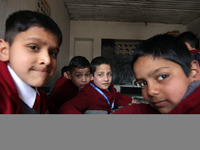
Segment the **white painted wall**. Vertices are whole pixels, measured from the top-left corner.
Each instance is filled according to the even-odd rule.
[[[70,29],[70,22],[68,14],[65,7],[64,6],[64,1],[62,0],[57,0],[59,1],[53,0],[47,0],[47,1],[51,8],[51,18],[57,23],[61,30],[63,34],[63,42],[61,46],[60,52],[58,56],[58,62],[57,69],[53,77],[52,78],[45,86],[53,86],[56,81],[61,75],[61,68],[68,63],[69,59],[69,49]],[[0,38],[4,38],[5,23],[6,19],[9,15],[15,11],[22,10],[31,10],[35,11],[36,9],[37,0],[0,0],[0,26],[1,30],[0,34]]]
[[[200,26],[199,28],[200,24],[200,18],[196,19],[196,20],[192,22],[187,25],[187,31],[191,31],[192,32],[200,39]]]
[[[90,39],[93,41],[92,54],[93,57],[100,56],[101,54],[101,39],[105,38],[108,39],[132,39],[143,40],[148,38],[156,34],[165,33],[169,31],[172,31],[177,30],[181,32],[185,31],[187,26],[183,25],[177,25],[163,24],[159,24],[153,23],[155,24],[134,23],[114,22],[89,21],[71,21],[70,26],[70,59],[75,55],[76,45],[76,40],[79,39],[85,40],[86,39]],[[83,46],[83,50],[84,50],[86,54],[91,52],[90,48],[85,50]]]
[[[4,29],[5,27],[4,26],[6,25],[4,25],[6,13],[6,1],[4,0],[0,0],[0,38],[3,38],[4,36]]]

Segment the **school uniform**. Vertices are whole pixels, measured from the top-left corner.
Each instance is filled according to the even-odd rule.
[[[61,85],[67,80],[67,78],[63,76],[61,76],[56,82],[54,86],[55,90],[56,89]]]
[[[30,114],[34,114],[41,113],[39,114],[51,113],[55,112],[55,108],[48,97],[45,92],[36,89],[36,90],[31,87],[22,81],[6,63],[0,61],[0,114],[23,114],[27,113]],[[38,94],[39,101],[35,104],[35,99]],[[17,78],[17,81],[13,80]]]
[[[192,49],[191,51],[190,49],[191,56],[192,54],[193,59],[197,60],[200,65],[200,50],[196,49]]]
[[[112,84],[110,85],[109,90],[105,90],[99,89],[101,90],[103,94],[102,94],[92,86],[96,86],[92,81],[91,83],[87,85],[87,86],[80,90],[79,94],[75,97],[62,105],[58,111],[58,113],[63,114],[70,114],[97,113],[104,113],[106,114],[111,113],[112,109],[115,109],[119,107],[120,106],[124,106],[129,104],[127,103],[131,103],[132,99],[129,97],[125,95],[123,95],[118,92],[116,92],[116,90]],[[109,104],[105,97],[105,96],[108,98],[109,102]]]
[[[200,81],[195,81],[197,82],[193,82],[189,87],[188,90],[183,99],[172,111],[167,114],[200,114]],[[149,105],[151,104],[134,104],[136,105],[132,105],[124,107],[113,113],[114,114],[160,114],[160,112],[159,112],[151,106]]]
[[[51,96],[51,99],[52,101],[57,107],[58,108],[63,104],[77,95],[79,91],[79,88],[74,85],[70,79],[66,79],[68,80],[65,80],[65,82],[54,90]]]
[[[191,51],[190,49],[190,53],[191,53],[195,54],[200,53],[200,50],[196,49],[192,49]]]

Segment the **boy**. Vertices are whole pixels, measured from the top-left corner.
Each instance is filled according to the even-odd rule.
[[[189,32],[185,32],[181,33],[178,37],[178,41],[179,40],[185,44],[192,55],[194,59],[196,59],[199,63],[200,65],[200,55],[199,44],[199,40],[193,33],[188,31]]]
[[[63,84],[56,88],[51,96],[52,101],[54,102],[57,107],[59,107],[65,102],[71,99],[77,95],[80,89],[85,87],[90,81],[91,80],[90,69],[90,63],[85,57],[81,56],[74,56],[70,61],[68,67],[69,67],[67,72],[69,79],[65,80],[65,82],[63,82]]]
[[[142,89],[142,94],[145,100],[149,101],[149,105],[143,104],[131,105],[113,113],[115,114],[160,114],[158,113],[167,114],[200,114],[200,83],[199,79],[200,71],[198,62],[192,58],[192,57],[186,46],[174,37],[166,34],[155,36],[145,41],[134,51],[133,55],[132,66],[135,77],[137,82],[141,85]]]
[[[100,113],[107,114],[111,113],[114,109],[116,109],[120,106],[129,105],[127,104],[132,102],[132,100],[130,97],[123,95],[116,91],[111,82],[112,82],[112,73],[109,61],[106,58],[102,57],[97,57],[92,60],[91,65],[91,69],[92,79],[93,81],[84,88],[80,90],[79,94],[75,97],[62,105],[58,111],[58,113],[65,114],[79,114],[84,113],[86,114],[91,113],[95,114],[94,113],[98,114]]]
[[[178,37],[178,39],[186,45],[189,51],[198,50],[199,48],[199,39],[195,36],[197,35],[195,35],[191,32],[188,31],[186,32],[181,33]]]
[[[56,82],[54,86],[55,90],[56,89],[66,81],[69,77],[68,78],[68,73],[69,67],[68,66],[64,66],[61,70],[61,76]]]
[[[46,94],[38,89],[36,88],[43,86],[50,78],[54,73],[56,69],[57,61],[57,55],[59,51],[59,48],[62,42],[62,34],[57,24],[49,17],[45,15],[36,12],[30,11],[18,11],[9,16],[6,22],[5,40],[0,39],[0,102],[0,114],[23,114],[41,113],[39,114],[48,113],[52,113],[54,109],[48,98]]]

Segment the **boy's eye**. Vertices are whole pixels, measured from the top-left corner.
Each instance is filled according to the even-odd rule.
[[[157,80],[158,79],[159,80],[163,80],[169,76],[165,74],[162,75],[158,76]]]
[[[109,73],[106,75],[111,76],[112,76],[112,73]]]
[[[145,81],[141,82],[137,82],[141,87],[145,87],[143,86],[147,85],[147,82]]]
[[[104,75],[102,74],[98,74],[98,76],[102,77]]]
[[[81,78],[83,76],[79,74],[76,75],[77,78]]]
[[[90,75],[89,73],[84,76],[88,77],[90,76]]]
[[[49,55],[53,56],[57,56],[58,54],[58,53],[53,51],[49,51]]]
[[[35,45],[29,45],[28,47],[33,50],[39,50],[39,48]]]

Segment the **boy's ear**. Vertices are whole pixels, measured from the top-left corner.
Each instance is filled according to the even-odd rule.
[[[66,73],[67,73],[68,79],[71,79],[71,74],[68,70]]]
[[[200,68],[199,64],[197,60],[193,60],[191,63],[190,76],[192,79],[192,81],[200,80]]]
[[[188,49],[189,50],[193,49],[189,43],[187,42],[185,42],[185,44]]]
[[[64,72],[64,74],[65,78],[69,79],[69,74],[66,72]]]
[[[90,74],[91,78],[90,81],[94,81],[92,80],[94,79],[92,74]]]
[[[5,41],[2,39],[0,39],[0,61],[2,61],[7,62],[9,59],[9,44]]]

